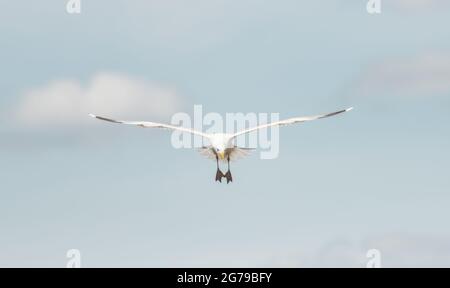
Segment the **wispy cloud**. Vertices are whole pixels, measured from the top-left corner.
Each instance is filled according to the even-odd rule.
[[[149,119],[157,119],[168,118],[180,107],[181,99],[174,88],[165,86],[142,79],[114,73],[100,73],[92,77],[86,86],[77,80],[59,80],[51,82],[41,87],[31,89],[24,93],[23,97],[15,112],[16,120],[23,125],[34,128],[53,128],[78,125],[85,125],[92,122],[87,116],[89,112],[117,117],[127,117]]]
[[[414,9],[419,8],[431,8],[449,4],[448,3],[448,1],[444,0],[396,0],[392,1],[392,3],[401,8],[412,8]]]
[[[450,267],[450,246],[449,237],[444,235],[436,236],[418,234],[400,233],[393,233],[379,236],[374,236],[359,240],[351,240],[344,238],[332,240],[317,248],[293,252],[273,258],[272,265],[286,267],[354,267],[365,268],[369,260],[367,253],[370,250],[375,249],[380,252],[382,267]]]
[[[450,53],[428,53],[412,57],[387,59],[379,63],[372,65],[367,68],[357,86],[357,95],[379,97],[387,96],[400,97],[421,97],[450,96]]]

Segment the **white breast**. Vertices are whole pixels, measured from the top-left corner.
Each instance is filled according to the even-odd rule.
[[[230,134],[216,133],[218,134],[213,134],[210,138],[211,144],[213,147],[218,148],[222,150],[234,147],[233,142],[232,144],[232,139]]]

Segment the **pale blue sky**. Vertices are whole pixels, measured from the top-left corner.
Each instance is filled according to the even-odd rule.
[[[211,0],[129,1],[84,0],[81,15],[67,15],[63,1],[0,1],[0,266],[66,266],[65,252],[72,248],[81,249],[83,266],[241,266],[351,266],[364,267],[366,250],[374,248],[381,249],[384,266],[450,266],[449,227],[450,181],[448,176],[450,103],[450,11],[444,0],[385,1],[382,15],[368,15],[365,9],[366,1],[347,0],[319,1],[224,1]],[[281,118],[326,112],[353,106],[355,110],[344,116],[281,129],[280,157],[275,160],[260,160],[257,153],[232,165],[235,182],[229,185],[214,183],[215,165],[193,151],[173,150],[168,133],[91,122],[87,115],[92,109],[110,111],[117,117],[147,116],[145,120],[170,121],[171,109],[157,111],[146,102],[140,105],[129,94],[122,113],[108,100],[95,105],[87,103],[64,106],[81,86],[86,97],[104,89],[95,78],[99,75],[117,75],[176,91],[177,111],[192,113],[194,104],[204,105],[205,112],[279,112]],[[65,81],[75,83],[67,101],[48,101],[49,90],[64,94],[67,88],[49,89]]]

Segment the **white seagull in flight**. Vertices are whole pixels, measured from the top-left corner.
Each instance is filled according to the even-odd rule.
[[[226,178],[227,184],[232,181],[232,176],[230,170],[230,159],[236,159],[242,156],[248,155],[249,148],[238,147],[233,144],[236,137],[262,129],[277,126],[282,126],[310,121],[329,117],[350,111],[354,108],[349,108],[335,112],[321,115],[291,118],[284,120],[261,125],[247,129],[241,131],[233,134],[219,133],[206,133],[187,128],[160,123],[139,121],[120,121],[94,115],[90,114],[91,117],[109,122],[122,124],[133,125],[145,128],[154,128],[174,130],[185,132],[205,138],[209,140],[210,146],[202,147],[200,151],[203,155],[216,160],[217,164],[216,181],[222,182],[222,178]],[[226,174],[223,174],[219,166],[219,160],[228,162],[228,170]]]

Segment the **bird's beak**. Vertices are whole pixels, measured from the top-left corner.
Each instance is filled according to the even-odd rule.
[[[225,157],[225,152],[223,151],[219,151],[218,154],[220,160],[223,160]]]

